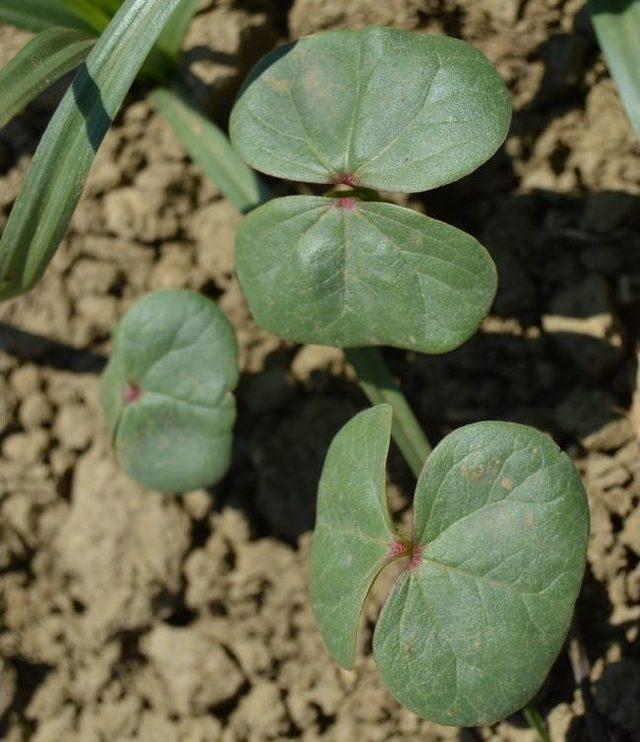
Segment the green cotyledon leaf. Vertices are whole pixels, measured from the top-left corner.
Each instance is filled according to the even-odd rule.
[[[328,451],[320,482],[315,529],[310,558],[310,592],[313,611],[324,640],[332,654],[341,665],[351,669],[355,659],[357,630],[362,607],[372,583],[383,566],[397,556],[394,550],[395,537],[388,510],[385,468],[391,432],[391,407],[385,404],[373,407],[360,413],[347,423],[335,437]]]
[[[388,28],[369,28],[362,30],[342,30],[313,35],[270,53],[253,69],[239,95],[230,118],[231,142],[248,164],[268,174],[287,179],[317,183],[341,183],[391,191],[414,192],[430,189],[453,181],[473,171],[495,152],[507,135],[511,114],[509,95],[497,71],[481,53],[464,42],[446,37]]]
[[[474,333],[489,310],[497,285],[496,269],[486,250],[471,236],[455,228],[405,208],[388,203],[361,201],[349,196],[341,198],[294,196],[274,200],[249,213],[238,230],[236,264],[240,281],[257,323],[288,340],[345,347],[381,344],[439,354],[459,346]]]
[[[119,463],[132,478],[150,488],[165,492],[180,492],[213,484],[225,474],[230,462],[232,430],[235,419],[235,403],[232,392],[238,381],[237,347],[233,331],[224,314],[206,297],[187,289],[166,289],[147,294],[134,305],[119,323],[115,332],[113,353],[103,376],[101,390],[103,407]]]
[[[415,498],[415,545],[413,556],[386,603],[374,632],[374,654],[384,681],[398,701],[423,717],[447,725],[470,726],[498,721],[526,704],[540,687],[564,643],[585,567],[589,520],[586,497],[578,475],[567,456],[546,435],[525,426],[501,422],[483,422],[461,428],[444,439],[429,457],[418,482]]]

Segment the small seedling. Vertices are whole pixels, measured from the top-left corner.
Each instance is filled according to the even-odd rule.
[[[231,114],[230,131],[232,143],[249,164],[274,176],[332,186],[324,196],[294,196],[274,200],[252,212],[243,222],[237,235],[237,272],[254,316],[261,325],[287,339],[346,347],[383,344],[435,353],[448,351],[469,339],[487,313],[495,293],[497,280],[494,264],[482,245],[464,232],[410,210],[382,201],[376,190],[421,191],[451,182],[474,170],[496,151],[506,135],[511,117],[508,94],[498,74],[484,56],[463,41],[378,27],[359,31],[334,31],[311,37],[269,54],[250,74]]]
[[[570,460],[546,435],[526,426],[502,422],[482,422],[463,427],[446,437],[432,452],[419,477],[415,493],[413,530],[410,539],[397,534],[389,515],[385,482],[385,464],[391,433],[392,409],[381,404],[355,416],[336,436],[328,452],[320,483],[316,526],[311,553],[311,599],[316,619],[329,650],[341,665],[352,669],[356,653],[356,634],[363,603],[378,573],[390,562],[404,557],[406,564],[386,602],[374,631],[373,652],[384,682],[401,704],[420,715],[447,725],[468,726],[494,722],[523,707],[538,690],[564,643],[585,567],[589,518],[584,489]]]
[[[233,329],[224,315],[210,300],[192,290],[170,289],[153,292],[140,299],[121,320],[115,331],[113,353],[102,379],[102,400],[116,455],[121,466],[133,479],[148,487],[165,492],[180,492],[213,484],[225,474],[229,466],[235,413],[235,402],[232,392],[238,381],[237,349]]]

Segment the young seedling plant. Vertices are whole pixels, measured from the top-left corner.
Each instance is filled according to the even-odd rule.
[[[225,316],[212,301],[194,291],[183,289],[166,289],[152,292],[141,298],[120,321],[114,334],[112,355],[102,378],[102,402],[116,455],[121,466],[133,479],[150,488],[164,492],[181,492],[214,484],[225,474],[230,462],[233,426],[235,419],[235,402],[232,392],[238,381],[237,347],[232,327]]]
[[[389,515],[385,488],[385,462],[390,439],[392,409],[387,405],[378,405],[354,417],[335,437],[327,456],[320,484],[316,527],[311,554],[311,599],[317,621],[330,652],[340,664],[351,670],[356,657],[356,633],[363,604],[376,575],[393,560],[405,558],[406,565],[387,599],[374,631],[373,652],[385,684],[402,704],[423,717],[448,725],[469,726],[496,722],[524,706],[540,688],[566,637],[584,571],[588,516],[583,488],[573,465],[548,436],[524,425],[502,422],[482,422],[466,426],[445,437],[430,455],[420,475],[415,491],[413,530],[409,537],[397,533]]]
[[[494,153],[506,136],[511,115],[508,95],[498,73],[476,49],[453,39],[380,28],[323,33],[276,50],[257,65],[241,90],[230,120],[231,143],[250,165],[270,175],[329,187],[325,194],[278,198],[249,213],[237,234],[237,273],[256,321],[286,339],[345,347],[373,402],[390,400],[356,416],[336,436],[328,452],[320,484],[316,527],[311,551],[310,594],[317,623],[331,653],[346,668],[354,667],[358,623],[365,599],[378,573],[390,562],[403,557],[407,562],[376,624],[373,651],[384,682],[401,703],[421,716],[446,724],[464,726],[495,722],[525,705],[538,690],[564,643],[583,575],[588,531],[588,512],[584,490],[571,462],[546,435],[526,426],[503,422],[476,423],[448,435],[429,456],[429,445],[399,393],[389,383],[379,358],[367,347],[382,344],[437,354],[460,346],[478,327],[492,303],[498,277],[489,254],[474,238],[446,224],[382,200],[379,190],[410,192],[432,189],[470,173]],[[410,536],[400,535],[391,522],[385,492],[385,461],[394,423],[396,441],[419,477],[414,500],[414,527]]]

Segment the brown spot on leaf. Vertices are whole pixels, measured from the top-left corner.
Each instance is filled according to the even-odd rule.
[[[291,87],[291,81],[286,79],[268,78],[264,81],[277,92],[280,93],[286,93],[290,91]]]
[[[485,475],[487,471],[487,466],[484,464],[480,464],[478,465],[469,467],[464,465],[461,469],[462,477],[473,481],[478,481],[482,479]]]

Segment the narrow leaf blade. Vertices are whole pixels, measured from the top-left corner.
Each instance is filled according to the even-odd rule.
[[[358,623],[365,599],[376,576],[385,564],[393,558],[392,546],[394,538],[387,502],[385,469],[391,432],[391,406],[378,405],[356,415],[336,435],[328,451],[319,486],[316,522],[310,558],[310,592],[313,611],[321,633],[330,652],[343,667],[352,668],[355,659]]]
[[[63,4],[67,6],[69,10],[85,21],[89,25],[98,33],[101,33],[107,26],[110,20],[110,15],[102,8],[100,3],[97,3],[92,0],[62,0]]]
[[[179,0],[127,0],[98,41],[58,107],[39,145],[0,241],[0,298],[7,298],[28,290],[39,280],[60,243],[82,191],[95,155],[128,90],[168,17]]]
[[[135,480],[151,488],[165,492],[178,492],[209,485],[219,480],[227,470],[230,462],[233,423],[235,419],[235,403],[231,393],[238,381],[237,349],[233,330],[223,313],[207,298],[191,290],[169,289],[150,293],[137,302],[119,323],[115,333],[114,351],[102,379],[102,401],[118,459],[124,470]]]
[[[93,31],[91,25],[81,18],[66,6],[62,0],[3,0],[0,4],[0,21],[35,33],[54,27],[65,27],[87,32]]]
[[[606,58],[611,74],[617,85],[628,115],[639,137],[640,137],[640,0],[589,0],[589,6],[593,23],[598,39]]]
[[[198,0],[182,0],[176,8],[159,37],[156,45],[171,57],[176,58],[179,54],[181,45],[183,38],[192,19],[198,8]]]
[[[406,570],[384,607],[374,636],[374,653],[383,678],[393,694],[404,706],[431,720],[450,725],[469,726],[495,722],[526,704],[539,688],[563,645],[584,572],[589,523],[586,497],[578,475],[570,461],[547,436],[531,428],[510,423],[488,422],[463,427],[444,439],[430,455],[417,485],[415,500],[415,531],[420,553],[413,568]]]
[[[237,233],[237,273],[257,323],[288,340],[345,347],[387,345],[430,353],[443,353],[460,345],[475,332],[491,305],[497,284],[496,270],[487,252],[474,238],[459,230],[408,209],[386,203],[304,196],[295,196],[272,200],[245,217]]]
[[[42,92],[56,81],[79,65],[86,58],[97,39],[83,32],[67,28],[50,28],[38,34],[4,67],[0,71],[0,88],[3,92],[3,102],[0,111],[0,127],[4,125],[23,109]]]
[[[426,190],[455,180],[475,170],[497,150],[507,134],[511,115],[509,95],[495,68],[482,54],[464,41],[389,28],[371,28],[362,30],[340,30],[311,36],[271,53],[254,68],[233,109],[230,121],[231,141],[244,159],[260,171],[287,179],[319,183],[341,182],[376,189],[409,192]]]
[[[123,0],[99,0],[96,4],[104,10],[109,16],[113,16],[118,10],[122,4]]]
[[[177,92],[167,88],[158,88],[152,95],[152,100],[157,109],[163,114],[184,145],[189,154],[240,212],[246,212],[268,199],[269,191],[258,175],[241,160],[232,148],[225,134],[200,111]]]

